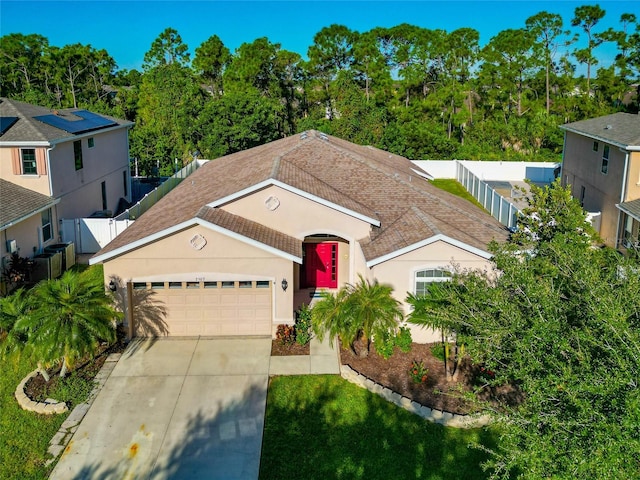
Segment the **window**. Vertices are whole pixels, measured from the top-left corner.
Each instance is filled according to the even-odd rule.
[[[106,185],[106,181],[102,181],[101,184],[102,207],[103,210],[107,210],[107,202]]]
[[[124,197],[127,197],[128,193],[128,187],[127,174],[126,170],[122,172],[123,174],[123,187]]]
[[[199,289],[200,287],[200,282],[198,281],[194,282],[186,282],[186,288],[189,289]]]
[[[601,173],[606,174],[608,173],[609,155],[609,151],[610,149],[608,145],[605,145],[604,147],[602,160],[601,169]]]
[[[146,282],[134,282],[133,285],[134,290],[145,290],[147,285]]]
[[[79,170],[83,168],[82,148],[82,144],[80,140],[73,142],[74,151],[75,171]]]
[[[169,289],[181,289],[182,287],[182,282],[169,282]]]
[[[22,174],[27,175],[33,175],[37,174],[37,165],[36,160],[35,149],[21,149]]]
[[[235,288],[235,282],[233,281],[223,281],[222,284],[222,288]]]
[[[626,215],[624,224],[623,241],[623,246],[628,249],[633,248],[637,243],[637,238],[634,238],[634,232],[633,234],[634,226],[634,219],[630,215]]]
[[[87,141],[88,147],[89,148],[93,148],[94,146],[94,139],[93,137],[89,137]]]
[[[155,290],[156,289],[164,289],[165,285],[164,286],[164,282],[151,282],[151,288]]]
[[[597,152],[599,148],[599,143],[596,141],[593,142],[593,146],[592,150]]]
[[[428,269],[426,270],[418,271],[415,275],[415,295],[420,296],[427,295],[430,284],[438,282],[443,282],[451,280],[451,273],[445,270],[437,269]]]
[[[256,288],[269,288],[270,284],[270,282],[268,281],[257,281],[256,284]]]
[[[217,288],[218,286],[218,282],[216,281],[207,281],[209,282],[204,282],[204,288]]]
[[[252,281],[239,281],[239,288],[252,288]]]
[[[41,215],[42,223],[42,232],[43,242],[47,242],[53,238],[53,232],[51,218],[52,214],[51,213],[51,209],[46,209],[48,210],[43,211]]]

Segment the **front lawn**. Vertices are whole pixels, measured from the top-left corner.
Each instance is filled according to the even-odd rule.
[[[479,443],[492,448],[496,434],[489,430],[479,429],[469,430],[449,428],[428,422],[337,376],[325,375],[275,377],[271,379],[268,393],[260,473],[260,479],[385,479],[482,479],[487,477],[479,465],[487,456],[482,451],[469,447],[470,443]]]
[[[23,480],[32,479],[46,479],[53,466],[45,467],[44,463],[49,442],[68,414],[46,416],[25,411],[20,408],[14,396],[15,389],[23,378],[36,367],[25,355],[22,359],[12,356],[0,361],[0,478],[5,479],[15,478]]]

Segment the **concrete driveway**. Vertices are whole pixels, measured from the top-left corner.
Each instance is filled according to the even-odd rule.
[[[149,340],[132,343],[117,364],[66,448],[50,477],[55,480],[70,479],[253,479],[258,478],[269,369],[271,338],[201,339],[171,339]]]

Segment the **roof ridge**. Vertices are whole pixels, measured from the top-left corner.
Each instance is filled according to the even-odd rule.
[[[352,202],[363,208],[363,211],[370,212],[374,213],[375,217],[379,219],[377,213],[371,208],[363,204],[346,193],[332,185],[323,180],[312,173],[296,164],[295,163],[285,159],[281,161],[287,163],[290,167],[302,172],[306,175],[313,178],[315,181],[347,198]],[[324,199],[328,201],[333,201],[328,199]]]
[[[388,178],[392,179],[406,186],[422,195],[430,198],[434,198],[438,201],[442,202],[442,199],[432,193],[420,188],[416,187],[414,183],[404,180],[398,172],[391,174],[383,170],[376,163],[378,162],[371,162],[365,157],[351,153],[342,148],[337,145],[332,144],[333,147],[344,152],[356,161],[366,165],[384,175]],[[468,218],[475,220],[477,220],[477,216],[473,215],[465,210],[449,202],[448,207],[453,209],[463,214]],[[402,156],[399,156],[409,162],[411,161]],[[423,179],[416,174],[417,178]],[[442,192],[449,193],[444,191]]]
[[[442,234],[442,232],[428,217],[423,211],[416,206],[412,204],[411,209],[416,215],[422,221],[436,234]]]
[[[275,178],[276,174],[279,169],[282,157],[282,155],[277,155],[274,159],[269,177],[271,178]]]
[[[433,193],[415,186],[414,182],[409,182],[398,176],[393,175],[391,177],[421,195],[437,201],[443,204],[443,200],[444,199]],[[466,217],[475,221],[481,220],[478,215],[473,214],[473,213],[461,208],[453,203],[446,203],[447,207],[454,210],[460,214],[464,215]],[[466,202],[473,206],[473,204],[464,199],[463,199],[443,190],[440,193],[452,196],[457,200],[461,200]],[[483,221],[483,224],[493,228],[496,226]],[[415,176],[426,182],[427,180],[417,175]],[[431,185],[427,183],[432,188],[438,188]],[[437,217],[435,213],[432,216]]]

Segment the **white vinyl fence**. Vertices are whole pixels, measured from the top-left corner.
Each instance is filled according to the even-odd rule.
[[[503,197],[484,181],[479,178],[461,163],[458,163],[457,167],[456,178],[478,202],[482,204],[487,211],[502,224],[510,228],[514,228],[517,223],[517,216],[518,208]]]
[[[117,220],[110,218],[81,218],[77,219],[61,219],[61,235],[64,242],[74,241],[76,248],[76,252],[81,254],[96,253],[134,222],[133,220]]]

